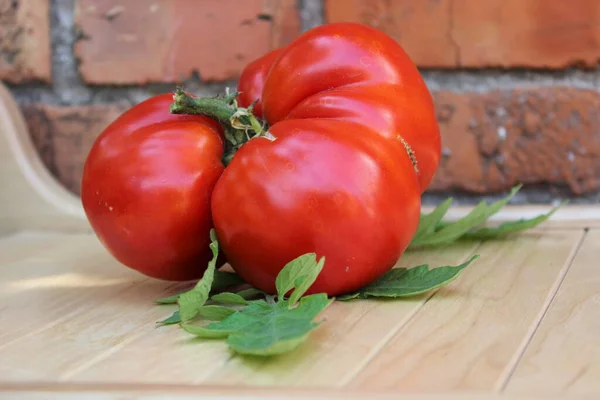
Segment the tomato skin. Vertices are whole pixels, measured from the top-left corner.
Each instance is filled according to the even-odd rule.
[[[275,293],[275,278],[286,263],[307,252],[316,252],[318,257],[326,256],[325,267],[307,293],[324,292],[332,296],[358,289],[382,275],[395,264],[410,242],[417,228],[420,208],[419,184],[409,159],[396,157],[399,150],[361,124],[346,121],[305,119],[282,121],[272,126],[269,131],[277,138],[273,141],[263,138],[254,139],[242,146],[215,186],[212,199],[212,211],[218,238],[232,267],[245,280],[265,292]]]
[[[240,149],[215,187],[212,202],[213,218],[222,249],[236,272],[249,283],[268,293],[275,293],[275,278],[285,264],[302,254],[313,252],[326,258],[325,267],[307,293],[323,292],[333,296],[359,289],[381,276],[394,266],[411,241],[417,228],[420,215],[420,195],[427,188],[437,169],[441,152],[441,141],[432,98],[418,70],[403,50],[391,37],[371,27],[352,23],[334,23],[320,26],[304,33],[273,57],[260,58],[243,73],[239,84],[252,94],[261,92],[262,114],[269,124],[274,141],[263,138],[252,139]],[[240,98],[240,106],[246,106],[254,99]]]
[[[379,118],[377,128],[394,140],[400,135],[411,147],[418,161],[418,174],[422,193],[426,190],[438,168],[441,152],[441,140],[432,97],[418,70],[405,52],[395,40],[378,30],[361,24],[351,23],[332,23],[313,28],[279,51],[276,57],[261,57],[248,67],[250,72],[243,71],[239,86],[252,93],[261,92],[262,114],[270,125],[285,119],[298,118],[342,118],[338,112],[352,113],[355,120],[361,120],[364,125],[373,124],[372,114],[374,110]],[[261,79],[244,80],[244,76],[255,76],[257,70],[262,71]],[[240,105],[247,106],[251,100],[240,97]],[[384,118],[388,118],[387,125],[383,126]]]
[[[223,145],[218,124],[209,118],[169,114],[169,105],[172,101],[171,95],[159,95],[135,106],[116,119],[96,140],[88,156],[84,167],[81,190],[81,199],[87,218],[100,241],[119,262],[148,276],[159,279],[180,281],[200,278],[212,254],[209,248],[209,232],[213,225],[210,210],[210,199],[214,185],[224,169],[222,163]]]
[[[247,107],[256,100],[257,102],[253,108],[253,114],[259,118],[263,119],[262,106],[262,90],[270,68],[280,53],[282,49],[276,49],[249,63],[242,72],[239,79],[238,89],[239,95],[237,99],[239,104],[243,107]]]

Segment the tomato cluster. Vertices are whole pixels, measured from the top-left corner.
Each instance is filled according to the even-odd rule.
[[[336,23],[313,28],[283,48],[274,51],[249,64],[240,76],[238,106],[247,107],[267,124],[269,134],[251,138],[238,149],[226,168],[222,161],[229,136],[220,123],[206,116],[173,114],[168,110],[173,95],[159,95],[139,104],[124,113],[98,137],[86,161],[82,183],[82,203],[92,227],[106,248],[122,263],[152,277],[171,280],[197,279],[201,277],[210,256],[208,231],[214,226],[223,254],[237,273],[254,287],[274,294],[276,276],[287,262],[310,251],[326,258],[325,266],[308,293],[324,292],[333,295],[353,291],[371,282],[392,268],[410,243],[419,223],[421,195],[437,170],[440,154],[440,137],[431,96],[416,67],[396,41],[379,30],[355,23]]]

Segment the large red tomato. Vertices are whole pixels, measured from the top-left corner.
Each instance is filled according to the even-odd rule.
[[[271,293],[275,292],[275,278],[285,264],[300,255],[311,251],[326,257],[325,267],[308,293],[323,292],[335,295],[358,289],[384,274],[395,264],[410,242],[417,228],[420,212],[420,194],[425,190],[437,168],[440,154],[440,138],[431,97],[418,71],[400,46],[391,38],[378,30],[358,24],[339,23],[320,26],[305,33],[289,45],[252,63],[242,75],[240,87],[244,88],[240,103],[245,107],[260,93],[259,111],[270,125],[271,137],[258,137],[243,145],[216,184],[212,198],[212,214],[221,246],[235,271],[253,286]]]
[[[87,158],[84,168],[81,189],[82,203],[88,219],[99,240],[118,261],[151,277],[169,280],[188,280],[201,278],[211,256],[209,232],[212,227],[210,200],[213,188],[224,168],[222,163],[223,145],[221,128],[214,120],[201,116],[175,115],[169,113],[172,94],[154,96],[128,110],[106,128],[96,140]]]

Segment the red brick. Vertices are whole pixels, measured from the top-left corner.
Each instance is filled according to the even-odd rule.
[[[326,19],[330,22],[341,21],[354,21],[372,25],[390,34],[400,42],[417,65],[424,67],[444,68],[463,67],[508,67],[563,68],[574,65],[595,66],[600,58],[600,1],[594,0],[422,0],[325,0]]]
[[[600,112],[600,93],[593,91],[563,87],[505,91],[495,91],[482,94],[441,92],[434,94],[442,135],[445,156],[429,191],[458,189],[479,193],[487,193],[505,190],[519,183],[529,184],[548,183],[568,186],[576,195],[600,189]]]
[[[58,180],[73,192],[79,193],[83,166],[86,157],[97,135],[127,107],[119,105],[104,105],[64,107],[35,104],[22,107],[27,124],[34,143],[44,163]]]
[[[273,48],[286,44],[300,32],[299,16],[295,0],[154,0],[76,0],[75,19],[83,38],[76,43],[75,52],[81,62],[80,71],[85,82],[96,84],[128,84],[154,82],[174,82],[190,76],[196,70],[204,81],[223,80],[236,78],[247,63]]]
[[[458,189],[482,194],[503,191],[519,183],[529,185],[544,183],[568,186],[576,195],[600,189],[600,112],[600,93],[581,89],[567,88],[533,88],[528,90],[495,91],[484,93],[463,93],[441,92],[434,93],[444,150],[440,168],[430,188],[431,192]],[[68,188],[78,194],[83,163],[96,136],[126,108],[118,105],[105,105],[62,107],[35,104],[23,108],[35,144],[48,168]]]
[[[14,83],[29,81],[38,81],[49,82],[51,78],[51,61],[49,11],[49,0],[0,0],[0,79]]]

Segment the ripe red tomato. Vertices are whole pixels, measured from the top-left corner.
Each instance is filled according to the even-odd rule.
[[[85,162],[81,187],[81,198],[86,215],[99,240],[118,261],[151,277],[169,280],[188,280],[201,278],[211,256],[209,232],[212,227],[210,200],[213,188],[224,168],[222,163],[223,145],[220,125],[208,117],[169,114],[172,94],[154,96],[128,110],[105,129],[96,140]]]
[[[260,106],[274,140],[263,137],[252,139],[239,150],[215,186],[212,198],[212,213],[221,248],[237,273],[253,286],[270,293],[275,293],[275,278],[286,263],[308,251],[326,257],[325,267],[308,293],[323,292],[336,295],[358,289],[379,277],[392,268],[409,244],[417,228],[420,211],[420,194],[425,190],[437,168],[440,155],[440,139],[431,96],[417,69],[399,45],[391,38],[378,30],[358,24],[340,23],[320,26],[305,33],[279,52],[262,58],[251,64],[242,76],[240,85],[248,95],[239,100],[246,107],[257,93],[261,93]]]

